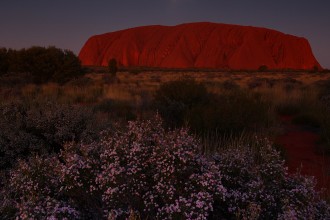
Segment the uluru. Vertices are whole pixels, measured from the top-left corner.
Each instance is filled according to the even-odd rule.
[[[316,68],[320,69],[322,68],[314,56],[310,45],[307,39],[283,33],[278,31],[265,28],[214,23],[204,22],[191,23],[174,26],[162,26],[158,25],[137,27],[93,36],[88,39],[79,53],[79,57],[83,65],[90,66],[107,66],[110,59],[115,58],[120,66],[129,67],[135,67],[139,66],[146,67],[175,68],[200,68],[244,70],[255,70],[262,66],[266,66],[270,69],[295,69],[304,70]]]

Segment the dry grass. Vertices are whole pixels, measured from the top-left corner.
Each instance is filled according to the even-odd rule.
[[[198,82],[204,82],[210,92],[219,94],[226,90],[237,87],[262,94],[265,99],[270,99],[275,105],[292,102],[308,97],[312,99],[317,95],[319,83],[330,79],[330,74],[318,73],[299,73],[295,72],[285,73],[273,72],[259,73],[233,72],[173,72],[149,71],[136,74],[132,74],[128,72],[121,72],[117,73],[117,79],[110,83],[105,81],[104,74],[88,74],[84,76],[93,82],[83,86],[69,84],[62,86],[51,83],[39,86],[29,84],[22,87],[20,91],[13,94],[7,92],[6,95],[14,95],[18,93],[27,100],[41,99],[42,100],[56,100],[62,103],[96,103],[106,99],[110,99],[129,102],[135,105],[140,105],[152,99],[154,93],[162,83],[182,79],[190,78],[194,79]],[[4,95],[5,89],[1,89],[1,100],[7,99]]]

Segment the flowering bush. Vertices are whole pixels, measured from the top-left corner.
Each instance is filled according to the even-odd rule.
[[[65,105],[61,105],[53,103],[44,103],[31,107],[19,102],[18,103],[6,104],[0,106],[0,170],[11,167],[20,158],[26,158],[33,153],[44,154],[44,153],[59,152],[65,142],[72,141],[89,141],[97,138],[99,132],[102,127],[102,123],[96,124],[94,115],[87,109],[82,107]]]
[[[61,219],[66,218],[68,219],[79,218],[79,212],[74,209],[71,205],[61,194],[59,190],[61,184],[58,178],[61,165],[58,159],[54,156],[46,158],[36,157],[32,157],[29,162],[19,161],[18,169],[16,172],[12,172],[9,184],[9,189],[11,193],[11,198],[15,201],[17,212],[16,217],[20,219]],[[9,200],[10,198],[5,197],[4,200]],[[8,201],[7,204],[11,204]]]
[[[8,183],[1,193],[0,210],[0,219],[13,217],[25,219],[31,218],[42,219],[125,219],[134,217],[144,219],[266,219],[330,219],[329,206],[322,200],[314,189],[314,180],[297,174],[293,176],[289,175],[280,156],[267,141],[256,139],[253,146],[243,147],[231,147],[210,158],[200,154],[200,144],[196,139],[189,135],[187,129],[168,131],[164,130],[159,116],[150,121],[129,122],[126,131],[104,132],[101,140],[90,144],[68,143],[59,155],[51,155],[46,158],[33,156],[29,161],[20,161],[16,169],[12,171]]]
[[[150,121],[139,123],[130,122],[128,127],[128,131],[124,133],[117,133],[102,140],[101,144],[106,147],[101,156],[102,169],[96,180],[97,183],[104,193],[103,200],[107,205],[107,212],[116,216],[127,215],[130,208],[140,213],[142,217],[154,217],[164,219],[182,218],[195,219],[205,219],[213,209],[214,198],[222,196],[225,192],[222,186],[220,173],[217,166],[198,153],[198,143],[193,137],[189,136],[186,129],[176,130],[171,132],[167,132],[162,128],[160,118],[155,118],[152,122]]]
[[[168,132],[164,130],[160,119],[156,117],[153,121],[141,122],[130,122],[126,131],[106,134],[101,141],[88,145],[80,145],[70,144],[66,145],[58,158],[52,157],[48,160],[40,158],[35,158],[29,162],[21,162],[16,170],[12,172],[10,183],[17,196],[13,198],[16,202],[17,216],[40,218],[49,218],[53,216],[64,216],[68,218],[89,218],[93,217],[126,218],[132,213],[138,213],[142,218],[153,217],[164,219],[182,218],[189,219],[206,219],[213,210],[214,201],[223,197],[225,190],[222,186],[220,172],[217,166],[199,153],[199,144],[193,137],[189,135],[186,129],[182,129]]]
[[[221,216],[226,216],[230,218],[238,217],[240,219],[323,219],[330,216],[329,207],[325,202],[320,199],[318,193],[314,190],[315,182],[313,178],[301,176],[298,172],[296,175],[289,175],[280,154],[271,145],[267,139],[257,139],[254,142],[253,146],[247,147],[234,147],[221,153],[214,158],[222,173],[222,182],[227,191],[225,201],[222,205],[223,213],[220,209],[217,213]]]

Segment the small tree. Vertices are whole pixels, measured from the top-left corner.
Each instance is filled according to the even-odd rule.
[[[316,65],[314,65],[311,71],[311,72],[315,73],[319,71],[319,67]]]
[[[258,71],[263,72],[267,71],[268,69],[267,65],[261,65],[258,69]]]
[[[112,58],[113,59],[110,59],[108,63],[108,67],[109,73],[115,76],[117,71],[118,71],[117,63],[116,59]]]

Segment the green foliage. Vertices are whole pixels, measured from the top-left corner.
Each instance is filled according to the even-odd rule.
[[[62,84],[77,76],[82,75],[82,70],[80,62],[77,56],[73,52],[66,50],[62,50],[55,47],[47,47],[49,48],[35,46],[30,48],[17,51],[9,49],[5,54],[5,49],[1,49],[0,54],[0,72],[21,73],[29,73],[33,79],[34,83],[44,83],[49,81],[53,81]]]
[[[311,70],[312,73],[320,72],[318,71],[320,70],[319,67],[316,65],[315,64]]]
[[[268,69],[269,68],[265,65],[261,65],[258,69],[258,71],[263,72],[267,71]]]
[[[255,138],[249,147],[243,142],[222,151],[216,156],[216,164],[219,165],[222,175],[222,182],[227,191],[225,202],[219,205],[219,210],[215,209],[215,213],[221,212],[213,219],[313,219],[324,219],[329,217],[329,207],[324,201],[320,201],[319,194],[314,190],[315,182],[313,178],[300,175],[299,173],[293,174],[288,174],[284,161],[279,153],[272,147],[270,142],[266,139]],[[309,202],[319,200],[315,206]],[[228,213],[232,213],[231,217]]]
[[[157,116],[147,121],[130,122],[123,130],[110,131],[102,133],[100,140],[87,144],[79,144],[67,143],[59,155],[34,156],[25,161],[19,160],[6,179],[6,185],[0,189],[0,219],[133,219],[136,215],[143,219],[330,219],[330,207],[320,196],[315,187],[316,182],[311,177],[288,173],[284,160],[267,139],[254,136],[250,143],[233,140],[234,144],[209,157],[200,153],[200,141],[188,133],[187,129],[164,130],[160,118]]]
[[[106,120],[102,119],[102,122],[98,121],[91,111],[86,108],[77,106],[61,105],[53,103],[36,103],[32,106],[17,102],[16,103],[0,105],[0,171],[6,168],[9,168],[16,163],[17,159],[26,158],[32,154],[46,154],[55,152],[59,152],[62,148],[64,143],[73,141],[78,142],[82,141],[87,142],[97,139],[98,133],[108,125]]]
[[[113,59],[110,59],[108,63],[108,67],[109,73],[115,76],[118,70],[117,62],[116,59],[112,58]]]
[[[2,75],[8,72],[9,65],[8,62],[7,49],[5,48],[0,48],[0,75]]]
[[[61,64],[60,64],[58,69],[54,74],[52,77],[54,81],[59,83],[62,84],[72,79],[80,76],[83,74],[80,61],[78,57],[72,52],[68,50],[64,50],[62,56]]]
[[[183,125],[185,117],[191,109],[201,106],[205,105],[209,100],[209,95],[204,85],[200,84],[195,81],[190,79],[174,81],[162,84],[155,94],[155,106],[157,110],[158,110],[168,126],[172,126],[174,127]]]
[[[156,93],[155,98],[155,107],[159,112],[166,122],[167,126],[174,127],[188,125],[192,131],[202,136],[215,132],[221,136],[231,134],[238,135],[244,131],[256,131],[256,129],[261,129],[267,126],[270,121],[268,111],[268,103],[261,99],[261,97],[253,93],[249,93],[236,89],[225,90],[222,94],[212,94],[207,91],[204,85],[191,80],[180,80],[163,84]]]

